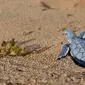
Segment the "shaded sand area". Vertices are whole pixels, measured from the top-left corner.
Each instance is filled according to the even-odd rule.
[[[57,56],[61,48],[62,44],[67,43],[68,43],[65,37],[64,33],[63,28],[68,27],[73,30],[75,31],[76,35],[79,35],[79,33],[85,30],[85,5],[84,7],[85,0],[47,0],[43,1],[39,0],[0,0],[0,43],[4,40],[10,40],[13,38],[14,38],[18,41],[19,41],[22,46],[27,46],[27,49],[32,51],[33,52],[29,54],[23,57],[24,56],[15,56],[17,57],[8,56],[0,57],[0,85],[84,85],[85,83],[85,69],[76,65],[71,58],[69,54],[66,58],[59,60],[56,60],[56,56]]]

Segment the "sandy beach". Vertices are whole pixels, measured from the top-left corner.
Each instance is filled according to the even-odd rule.
[[[27,47],[27,49],[32,51],[31,53],[23,57],[24,56],[14,56],[16,57],[8,56],[0,57],[0,85],[84,85],[85,83],[85,69],[75,64],[71,58],[71,57],[72,56],[68,55],[64,58],[60,60],[57,60],[57,57],[61,49],[61,46],[66,43],[68,43],[64,34],[64,28],[68,28],[74,30],[77,36],[83,31],[85,31],[85,0],[0,0],[0,44],[4,40],[8,41],[15,37],[16,41],[20,42],[22,46]]]

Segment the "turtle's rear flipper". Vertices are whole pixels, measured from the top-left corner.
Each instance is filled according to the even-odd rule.
[[[84,31],[80,33],[79,37],[85,39],[85,31]]]
[[[69,51],[69,44],[64,44],[62,47],[62,49],[60,53],[57,58],[58,59],[60,59],[66,56]]]

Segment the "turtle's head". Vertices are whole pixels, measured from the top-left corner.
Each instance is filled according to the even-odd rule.
[[[67,40],[71,43],[73,38],[76,37],[75,33],[71,30],[70,29],[66,29],[65,33],[66,35]]]

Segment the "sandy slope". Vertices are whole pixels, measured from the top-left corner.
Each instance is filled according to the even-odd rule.
[[[21,42],[23,46],[28,46],[28,49],[33,51],[32,53],[27,55],[28,56],[15,56],[17,57],[5,56],[0,58],[0,85],[84,85],[85,81],[85,74],[84,69],[76,65],[69,56],[59,61],[56,60],[56,56],[57,56],[61,48],[62,44],[67,43],[64,33],[63,28],[68,27],[71,29],[77,31],[75,32],[78,36],[79,34],[79,33],[85,30],[85,15],[84,6],[85,0],[48,0],[42,1],[46,4],[42,5],[41,6],[41,1],[43,0],[0,0],[0,42],[2,42],[2,40],[9,40],[14,37],[17,41]]]

